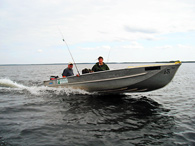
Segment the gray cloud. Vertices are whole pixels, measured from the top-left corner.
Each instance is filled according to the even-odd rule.
[[[138,28],[134,27],[124,26],[124,30],[128,32],[137,33],[138,32],[142,33],[146,33],[150,34],[153,33],[157,33],[158,31],[154,29]]]
[[[148,54],[144,56],[154,55],[150,53],[157,50],[154,46],[162,46],[178,44],[178,41],[182,45],[188,45],[194,48],[194,41],[193,41],[195,21],[194,17],[195,13],[194,9],[195,5],[194,0],[178,0],[180,1],[170,0],[159,1],[153,0],[148,1],[140,0],[135,1],[125,0],[121,1],[117,0],[106,0],[93,1],[85,0],[81,1],[61,0],[51,1],[41,0],[37,1],[31,0],[26,1],[24,0],[0,0],[0,55],[1,53],[0,63],[22,63],[27,62],[32,63],[51,62],[51,60],[55,62],[69,62],[69,58],[65,59],[62,51],[67,53],[58,30],[59,26],[66,40],[70,46],[75,52],[82,62],[86,62],[86,59],[93,62],[97,54],[95,49],[104,44],[117,48],[115,52],[113,50],[112,55],[119,60],[133,60],[140,59],[139,55],[131,55],[131,59],[128,55],[132,53],[132,49],[127,49],[123,52],[119,51],[123,46],[133,48],[144,48],[142,54]],[[169,56],[178,58],[175,52],[176,52],[184,59],[183,54],[186,54],[186,58],[193,58],[194,51],[189,53],[185,50],[186,46],[174,46],[173,49],[161,49],[167,51],[172,50],[172,55]],[[157,52],[156,59],[160,59],[164,60],[166,56]],[[127,45],[131,42],[135,42],[139,40],[140,46]],[[183,36],[175,38],[174,41],[169,41],[178,33],[179,35],[184,34]],[[140,49],[134,49],[133,54],[139,54]],[[148,42],[142,40],[155,40],[155,42]],[[150,60],[155,58],[150,57],[142,58]],[[82,46],[86,48],[86,50],[78,48]],[[56,58],[52,58],[54,54],[58,54]],[[37,55],[42,56],[39,61]],[[91,53],[89,58],[89,51],[95,51]],[[119,58],[119,52],[122,53]],[[189,39],[185,39],[187,35]],[[59,49],[59,53],[55,51]]]

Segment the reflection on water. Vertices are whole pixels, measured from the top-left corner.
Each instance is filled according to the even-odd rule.
[[[175,127],[174,118],[169,115],[169,110],[165,108],[160,104],[146,96],[118,94],[99,94],[95,93],[91,94],[80,91],[68,89],[56,89],[41,87],[29,87],[16,84],[21,88],[4,88],[4,102],[5,107],[1,109],[0,113],[1,115],[0,135],[6,134],[6,142],[16,145],[41,145],[62,145],[113,145],[146,145],[173,144],[173,132]],[[12,100],[5,98],[8,93],[13,96]],[[0,145],[5,145],[2,137]],[[7,132],[13,130],[13,133]],[[13,93],[9,93],[11,89]],[[10,85],[14,84],[11,81]],[[9,105],[13,102],[12,106]]]
[[[26,145],[38,146],[61,145],[121,145],[119,146],[130,145],[195,145],[195,134],[194,130],[195,124],[195,112],[194,108],[195,98],[194,82],[195,78],[194,73],[195,64],[182,64],[172,82],[164,88],[154,92],[125,95],[110,95],[90,93],[79,90],[59,88],[51,88],[42,86],[42,81],[48,79],[50,75],[60,75],[65,66],[61,65],[57,66],[19,66],[1,67],[0,72],[1,76],[0,81],[0,146],[9,145],[17,146]],[[121,67],[121,64],[115,64],[113,68]],[[80,68],[86,67],[85,65],[81,65]],[[14,70],[20,71],[20,74]]]
[[[82,132],[79,134],[84,134],[90,137],[97,137],[100,141],[108,138],[115,143],[118,141],[118,144],[154,144],[152,145],[166,143],[165,139],[171,138],[172,134],[172,130],[171,130],[174,126],[174,119],[166,114],[169,110],[165,109],[159,104],[153,100],[146,97],[145,96],[136,98],[132,98],[131,96],[123,95],[100,95],[96,94],[94,95],[82,96],[69,98],[69,100],[63,97],[60,99],[63,104],[69,105],[68,110],[65,107],[65,111],[60,111],[63,116],[63,120],[65,125],[74,125],[75,127],[79,126]],[[80,136],[76,137],[79,139]]]

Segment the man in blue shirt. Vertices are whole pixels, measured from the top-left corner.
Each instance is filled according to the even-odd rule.
[[[68,65],[69,66],[65,69],[64,70],[62,74],[63,77],[73,76],[74,75],[73,71],[72,67],[73,69],[73,63],[70,62]]]

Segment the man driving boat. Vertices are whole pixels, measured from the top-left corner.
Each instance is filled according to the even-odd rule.
[[[96,72],[101,71],[109,70],[109,67],[103,62],[103,58],[101,55],[98,59],[99,63],[98,61],[92,68],[92,71]]]

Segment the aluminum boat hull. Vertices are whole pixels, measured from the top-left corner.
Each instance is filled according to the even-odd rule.
[[[173,78],[176,72],[181,64],[181,62],[175,62],[177,63],[159,64],[151,65],[139,66],[131,67],[123,69],[116,70],[112,70],[90,73],[85,74],[78,76],[80,77],[75,76],[71,76],[66,78],[59,78],[55,80],[52,80],[44,81],[44,85],[46,86],[53,87],[58,87],[80,89],[90,92],[96,92],[117,93],[139,92],[143,92],[155,90],[163,87],[167,85]]]

